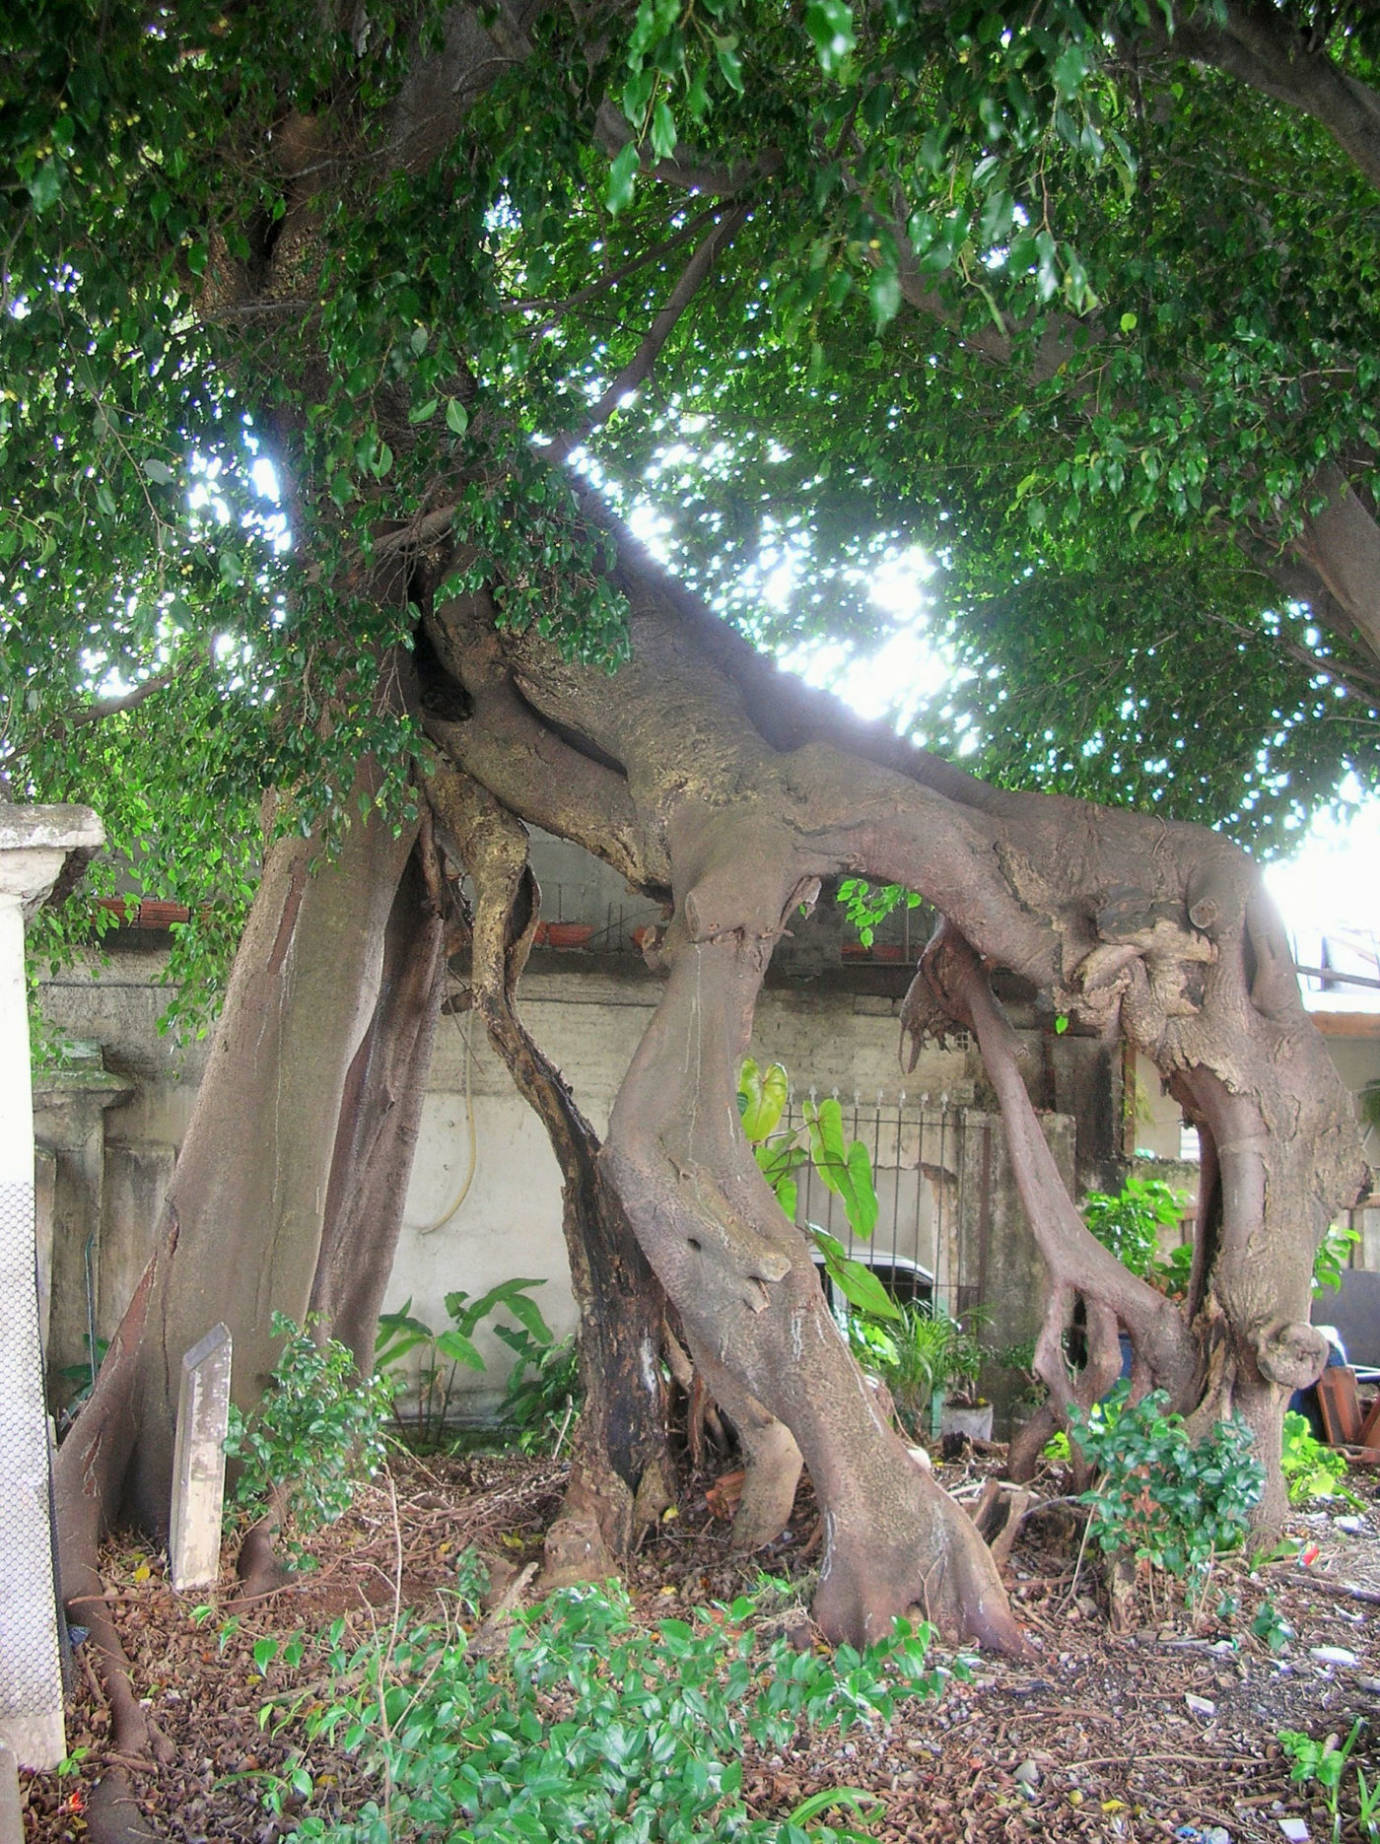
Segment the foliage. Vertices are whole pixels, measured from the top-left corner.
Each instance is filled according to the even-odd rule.
[[[789,1079],[784,1066],[776,1062],[763,1069],[750,1056],[743,1061],[738,1074],[737,1099],[741,1124],[757,1163],[786,1215],[794,1220],[799,1199],[795,1173],[808,1162],[829,1191],[839,1197],[853,1236],[868,1241],[876,1225],[878,1210],[869,1154],[861,1141],[844,1141],[841,1106],[836,1098],[803,1104],[804,1145],[799,1131],[777,1132],[789,1095]],[[886,1320],[898,1317],[898,1308],[868,1265],[848,1255],[839,1239],[810,1223],[803,1227],[820,1252],[826,1273],[853,1307]]]
[[[872,886],[866,879],[847,878],[840,881],[836,898],[844,910],[846,921],[855,928],[862,946],[871,948],[877,927],[895,910],[902,907],[912,910],[926,907],[920,895],[899,885]]]
[[[1157,1260],[1153,1265],[1149,1276],[1157,1288],[1170,1298],[1184,1298],[1188,1293],[1195,1253],[1194,1243],[1182,1242],[1173,1247],[1167,1257]]]
[[[1086,1416],[1075,1407],[1069,1411],[1073,1439],[1100,1475],[1095,1489],[1082,1496],[1091,1513],[1091,1531],[1104,1553],[1129,1552],[1179,1577],[1200,1578],[1217,1552],[1238,1546],[1246,1533],[1250,1513],[1263,1490],[1264,1470],[1250,1452],[1251,1432],[1237,1419],[1217,1423],[1198,1443],[1190,1439],[1181,1415],[1167,1412],[1167,1392],[1155,1390],[1133,1404],[1123,1382],[1105,1404]]]
[[[545,1840],[583,1836],[693,1844],[806,1844],[854,1835],[810,1822],[830,1805],[857,1810],[859,1798],[843,1787],[812,1799],[782,1822],[750,1817],[743,1801],[742,1743],[750,1736],[764,1752],[789,1744],[803,1722],[817,1732],[887,1719],[911,1697],[937,1697],[949,1672],[929,1659],[932,1628],[898,1621],[892,1634],[860,1652],[843,1646],[831,1657],[756,1630],[752,1600],[645,1629],[634,1624],[627,1595],[612,1584],[566,1589],[514,1617],[505,1656],[470,1650],[462,1630],[415,1625],[349,1649],[338,1621],[308,1666],[328,1684],[307,1718],[308,1748],[276,1792],[313,1791],[310,1742],[319,1737],[360,1755],[385,1780],[386,1798],[344,1822],[309,1814],[292,1837],[332,1844],[381,1844],[389,1837]],[[288,1689],[281,1700],[290,1712],[297,1698]]]
[[[1271,1600],[1267,1598],[1261,1602],[1252,1619],[1250,1629],[1252,1635],[1266,1645],[1271,1654],[1279,1654],[1285,1651],[1296,1636],[1295,1630],[1281,1615]]]
[[[1090,1233],[1134,1274],[1155,1280],[1168,1271],[1170,1264],[1159,1260],[1159,1244],[1162,1233],[1178,1227],[1187,1199],[1161,1179],[1143,1178],[1131,1172],[1117,1195],[1090,1191],[1083,1201],[1082,1214]]]
[[[525,1452],[558,1454],[580,1408],[579,1353],[574,1336],[558,1341],[538,1339],[525,1325],[517,1329],[496,1325],[494,1334],[514,1352],[516,1361],[506,1383],[500,1415],[504,1428],[513,1432],[518,1446]]]
[[[976,1335],[981,1316],[971,1311],[968,1330],[937,1304],[906,1301],[898,1307],[896,1321],[878,1324],[864,1316],[850,1317],[850,1342],[861,1364],[887,1384],[901,1421],[913,1439],[924,1435],[926,1412],[936,1392],[955,1400],[973,1397],[985,1354]]]
[[[1317,1440],[1305,1416],[1291,1409],[1284,1415],[1282,1464],[1290,1502],[1297,1505],[1311,1500],[1341,1498],[1359,1507],[1361,1501],[1345,1484],[1348,1468],[1346,1454]]]
[[[83,1334],[83,1345],[88,1355],[83,1361],[60,1367],[57,1374],[71,1392],[62,1408],[59,1429],[59,1439],[68,1430],[81,1407],[90,1397],[109,1346],[109,1340],[98,1335],[93,1348],[90,1331]]]
[[[302,1540],[347,1512],[360,1482],[377,1474],[385,1457],[383,1427],[392,1405],[393,1385],[381,1375],[359,1378],[350,1349],[335,1340],[317,1341],[310,1320],[301,1329],[285,1315],[274,1312],[271,1331],[286,1342],[260,1402],[248,1419],[232,1404],[225,1452],[242,1464],[227,1506],[227,1523],[249,1524],[267,1516],[275,1520],[299,1561],[303,1558]]]
[[[1360,1231],[1353,1226],[1332,1224],[1325,1232],[1314,1258],[1312,1281],[1313,1296],[1318,1299],[1325,1290],[1339,1291],[1353,1249],[1361,1240]]]
[[[537,1350],[551,1347],[553,1335],[535,1302],[527,1297],[531,1290],[545,1284],[544,1279],[514,1278],[497,1284],[475,1300],[464,1289],[446,1293],[443,1304],[452,1324],[437,1332],[412,1314],[410,1296],[400,1308],[380,1314],[374,1352],[375,1369],[391,1378],[395,1402],[415,1381],[404,1360],[417,1351],[421,1356],[415,1380],[418,1396],[416,1415],[408,1420],[409,1435],[423,1448],[437,1445],[443,1437],[459,1368],[482,1372],[487,1364],[473,1337],[480,1324],[503,1310],[517,1319],[528,1343],[519,1348],[512,1328],[494,1324],[493,1331],[519,1354],[519,1371]]]
[[[904,7],[622,4],[597,16],[544,8],[524,57],[495,59],[426,160],[395,159],[399,101],[436,44],[440,8],[421,0],[371,8],[367,31],[323,31],[303,8],[186,0],[156,33],[129,0],[104,7],[98,33],[75,0],[7,9],[0,63],[0,166],[11,211],[0,284],[6,387],[0,395],[0,770],[26,798],[101,798],[113,851],[92,888],[111,891],[118,859],[194,912],[173,940],[189,1028],[200,1026],[257,872],[261,796],[276,787],[270,833],[343,813],[361,756],[380,764],[383,803],[404,811],[417,732],[389,691],[416,624],[408,598],[369,590],[381,534],[442,506],[507,626],[537,625],[579,657],[616,662],[628,644],[605,539],[529,437],[583,431],[586,410],[637,351],[711,210],[651,174],[675,137],[762,175],[756,208],[658,354],[658,384],[589,436],[604,487],[668,507],[674,561],[757,640],[844,653],[876,645],[875,566],[902,545],[921,544],[941,568],[931,636],[960,668],[906,727],[1005,779],[1144,804],[1277,841],[1352,768],[1375,780],[1374,686],[1349,630],[1331,631],[1265,575],[1315,501],[1319,465],[1373,475],[1375,372],[1374,195],[1314,122],[1172,54],[1141,55],[1155,9],[1123,3]],[[1308,13],[1319,56],[1370,86],[1376,49],[1346,9]],[[301,194],[284,126],[333,138]],[[628,125],[612,166],[587,131],[604,103]],[[42,918],[46,948],[61,953],[87,932],[80,915]]]
[[[1317,1784],[1324,1794],[1331,1819],[1333,1844],[1338,1844],[1342,1834],[1341,1791],[1347,1765],[1366,1724],[1365,1719],[1357,1717],[1343,1743],[1333,1734],[1318,1743],[1301,1731],[1280,1730],[1277,1737],[1292,1766],[1291,1782],[1302,1785]],[[1358,1798],[1358,1830],[1366,1844],[1380,1844],[1380,1778],[1372,1787],[1358,1760],[1355,1769]]]

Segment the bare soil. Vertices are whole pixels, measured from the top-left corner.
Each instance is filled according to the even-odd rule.
[[[1038,1654],[1031,1664],[981,1659],[971,1683],[954,1683],[939,1703],[915,1702],[888,1729],[813,1736],[788,1753],[745,1760],[747,1803],[757,1815],[783,1815],[813,1790],[837,1784],[870,1789],[883,1803],[867,1828],[883,1844],[985,1840],[1202,1838],[1219,1826],[1234,1844],[1281,1844],[1281,1818],[1304,1818],[1315,1840],[1330,1836],[1330,1819],[1310,1791],[1291,1785],[1279,1729],[1345,1736],[1357,1715],[1368,1722],[1355,1756],[1372,1778],[1380,1768],[1380,1504],[1375,1473],[1352,1471],[1363,1511],[1317,1509],[1292,1520],[1300,1555],[1248,1567],[1242,1560],[1219,1563],[1196,1618],[1173,1584],[1139,1582],[1129,1604],[1128,1630],[1114,1631],[1101,1560],[1080,1551],[1078,1514],[1056,1503],[1068,1486],[1056,1470],[1039,1482],[1046,1506],[1026,1520],[1006,1571],[1015,1606]],[[302,1740],[291,1724],[276,1735],[259,1726],[265,1699],[287,1681],[276,1664],[261,1678],[252,1655],[260,1637],[320,1630],[339,1617],[360,1634],[392,1621],[401,1609],[442,1610],[460,1552],[476,1546],[502,1582],[535,1557],[565,1481],[563,1465],[520,1456],[399,1459],[389,1477],[361,1494],[353,1513],[314,1542],[315,1570],[256,1600],[239,1600],[230,1553],[216,1595],[178,1596],[165,1584],[163,1559],[123,1542],[107,1548],[104,1574],[137,1683],[169,1759],[159,1764],[111,1755],[107,1711],[85,1646],[75,1648],[68,1716],[69,1772],[24,1776],[25,1839],[41,1844],[86,1838],[109,1770],[122,1767],[146,1835],[180,1844],[271,1844],[294,1827],[294,1807],[277,1818],[263,1804],[264,1789]],[[730,1600],[760,1576],[805,1577],[818,1548],[814,1507],[806,1484],[791,1529],[772,1551],[747,1560],[730,1554],[726,1516],[733,1494],[710,1474],[694,1482],[636,1559],[627,1584],[647,1621]],[[318,1804],[347,1813],[376,1793],[350,1757],[311,1745]],[[943,1483],[971,1504],[997,1454],[943,1466]],[[1266,1600],[1294,1633],[1279,1653],[1250,1630]]]

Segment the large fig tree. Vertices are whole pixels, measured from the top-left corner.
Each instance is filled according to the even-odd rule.
[[[258,884],[153,1262],[60,1467],[71,1579],[121,1504],[155,1527],[163,1515],[177,1351],[210,1318],[232,1323],[250,1395],[263,1375],[268,1310],[325,1309],[363,1352],[398,1216],[455,877],[471,879],[472,1003],[557,1147],[594,1397],[558,1560],[604,1567],[664,1490],[656,1341],[665,1293],[707,1378],[745,1432],[754,1530],[786,1511],[803,1459],[825,1512],[818,1616],[830,1633],[863,1637],[912,1604],[998,1648],[1021,1640],[977,1532],[885,1430],[823,1303],[807,1251],[765,1187],[738,1129],[733,1080],[771,950],[797,908],[843,872],[923,892],[944,918],[906,1002],[911,1031],[969,1028],[982,1048],[1051,1283],[1039,1361],[1058,1407],[1099,1387],[1124,1326],[1140,1375],[1202,1418],[1238,1410],[1274,1456],[1286,1393],[1322,1364],[1307,1305],[1313,1246],[1361,1180],[1347,1099],[1300,1006],[1284,936],[1239,845],[1187,822],[1234,816],[1242,837],[1367,766],[1380,661],[1373,599],[1374,41],[1343,9],[1185,9],[1053,6],[606,6],[136,5],[45,4],[7,23],[0,155],[12,220],[4,248],[4,651],[13,788],[103,805],[137,870],[194,903]],[[1203,1132],[1204,1186],[1193,1286],[1182,1313],[1146,1290],[1092,1244],[1052,1171],[989,977],[997,968],[1153,1057]],[[522,1025],[515,995],[538,912],[523,823],[575,839],[673,907],[651,957],[666,983],[602,1146]],[[984,782],[803,688],[750,644],[875,638],[865,577],[889,549],[921,537],[941,560],[954,629],[980,666],[924,722],[986,747],[1012,786]],[[668,509],[673,577],[626,530],[639,495]],[[1062,1333],[1081,1302],[1090,1332],[1087,1368],[1068,1372]],[[178,946],[189,992],[216,943],[195,923]]]

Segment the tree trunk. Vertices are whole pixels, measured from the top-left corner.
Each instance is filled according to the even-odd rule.
[[[603,1159],[625,1200],[635,1228],[694,1345],[735,1377],[741,1388],[788,1428],[808,1466],[825,1516],[825,1551],[813,1614],[828,1635],[857,1641],[877,1638],[914,1605],[947,1631],[1007,1652],[1024,1646],[990,1555],[970,1520],[921,1469],[886,1425],[828,1309],[805,1239],[785,1217],[742,1136],[735,1099],[736,1070],[748,1044],[755,1001],[774,940],[802,891],[771,836],[758,838],[756,851],[728,851],[737,878],[732,888],[718,877],[723,831],[708,824],[686,828],[676,914],[664,950],[670,969],[666,992],[634,1058],[615,1107]]]
[[[93,1531],[123,1508],[142,1529],[161,1539],[169,1526],[174,1424],[182,1354],[214,1325],[224,1320],[234,1339],[234,1398],[247,1409],[257,1401],[278,1354],[269,1323],[275,1309],[302,1321],[311,1295],[321,1242],[331,1168],[348,1075],[369,1027],[379,992],[385,927],[414,835],[395,835],[387,815],[375,808],[345,834],[338,856],[328,858],[314,839],[284,839],[272,847],[233,971],[226,1003],[163,1210],[153,1260],[120,1336],[121,1362],[103,1368],[92,1397],[57,1457],[57,1491],[67,1577],[91,1559],[80,1550]],[[367,767],[358,791],[371,790]]]
[[[638,1535],[673,1497],[659,1354],[664,1296],[595,1157],[600,1145],[564,1082],[522,1025],[513,999],[539,917],[539,892],[527,864],[527,831],[475,782],[454,772],[437,771],[427,787],[442,834],[473,879],[476,893],[472,968],[474,1005],[517,1087],[542,1120],[563,1177],[563,1224],[574,1296],[580,1313],[579,1355],[584,1404],[577,1433],[572,1475],[562,1512],[547,1539],[546,1583],[606,1578],[630,1552]]]
[[[429,846],[420,838],[398,886],[387,925],[378,1000],[367,1032],[351,1066],[342,1099],[325,1209],[322,1243],[312,1287],[310,1312],[322,1315],[332,1336],[352,1349],[361,1376],[371,1373],[378,1317],[393,1266],[417,1139],[443,989],[445,923],[438,892],[424,873],[420,855]]]

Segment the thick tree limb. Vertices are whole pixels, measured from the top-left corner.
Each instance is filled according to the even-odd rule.
[[[669,1500],[671,1476],[658,1365],[664,1296],[598,1163],[599,1141],[555,1068],[525,1030],[514,999],[539,916],[539,895],[528,865],[526,829],[476,782],[452,769],[437,767],[426,789],[448,851],[472,875],[477,897],[471,944],[474,1005],[516,1086],[543,1122],[563,1178],[563,1226],[575,1297],[580,1310],[580,1362],[585,1401],[577,1434],[572,1478],[561,1514],[547,1539],[547,1585],[605,1578]]]
[[[1216,18],[1208,8],[1176,6],[1172,32],[1164,26],[1156,7],[1146,7],[1143,40],[1158,50],[1215,68],[1316,120],[1371,184],[1380,187],[1380,98],[1373,89],[1341,68],[1323,46],[1311,43],[1287,10],[1258,0],[1227,0]]]

